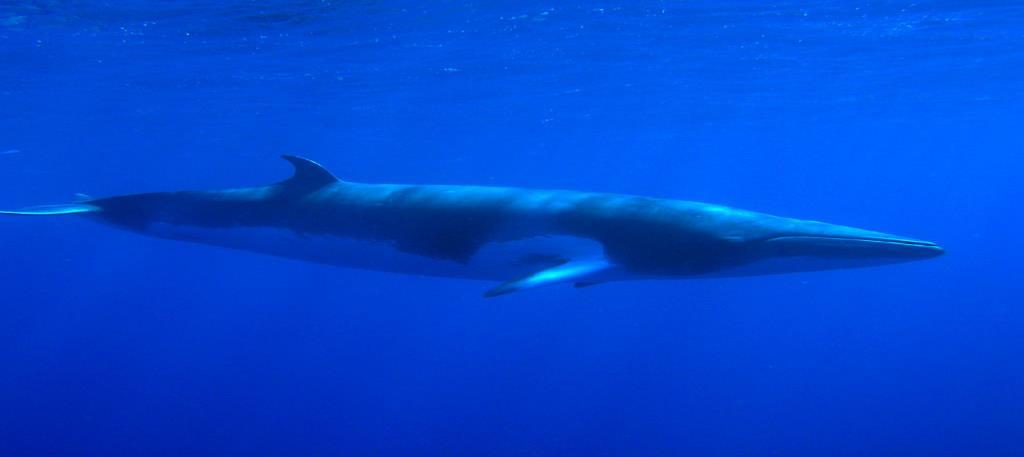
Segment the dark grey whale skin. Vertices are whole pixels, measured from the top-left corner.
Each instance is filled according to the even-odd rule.
[[[720,273],[735,267],[770,258],[810,258],[830,260],[754,274],[827,269],[911,261],[939,256],[944,251],[934,243],[844,226],[780,217],[703,203],[638,196],[555,190],[467,186],[364,184],[340,181],[313,161],[285,155],[296,171],[290,179],[268,186],[212,191],[155,192],[98,199],[82,203],[100,209],[91,215],[122,228],[142,232],[155,223],[216,228],[251,227],[285,228],[299,235],[324,235],[386,243],[405,253],[458,262],[468,262],[479,249],[488,243],[557,235],[580,237],[599,242],[609,263],[638,276],[690,276]],[[538,251],[539,269],[573,260]]]

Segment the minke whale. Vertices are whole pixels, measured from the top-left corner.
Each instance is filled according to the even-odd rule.
[[[207,191],[156,192],[91,199],[69,204],[32,207],[0,214],[37,216],[82,215],[122,229],[156,237],[201,243],[333,265],[408,274],[498,281],[485,295],[489,297],[555,284],[570,284],[580,287],[623,280],[760,275],[882,265],[932,258],[945,253],[936,243],[838,225],[769,215],[705,203],[627,195],[556,190],[443,185],[368,184],[342,181],[314,161],[294,156],[282,156],[295,168],[292,177],[267,186]]]

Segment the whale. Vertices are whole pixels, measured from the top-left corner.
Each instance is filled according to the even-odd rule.
[[[351,268],[416,275],[493,281],[483,296],[492,297],[559,283],[582,287],[617,281],[752,276],[886,265],[933,258],[944,254],[943,248],[933,242],[835,224],[777,216],[705,203],[635,195],[505,187],[358,183],[341,180],[318,163],[300,156],[284,155],[293,168],[291,177],[269,185],[218,190],[157,192],[84,199],[73,203],[32,207],[0,213],[15,216],[84,216],[111,226],[154,237],[205,244]]]

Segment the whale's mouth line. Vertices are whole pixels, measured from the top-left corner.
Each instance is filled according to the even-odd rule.
[[[764,241],[770,244],[786,245],[799,249],[822,249],[824,253],[830,251],[835,255],[851,255],[858,252],[868,255],[901,256],[916,257],[914,258],[942,256],[946,251],[934,242],[893,237],[873,236],[792,235],[784,235],[769,238]]]
[[[919,240],[895,238],[875,237],[837,236],[815,235],[784,235],[767,238],[765,241],[805,240],[838,241],[849,241],[869,243],[875,243],[900,246],[932,248],[941,249],[936,243]]]

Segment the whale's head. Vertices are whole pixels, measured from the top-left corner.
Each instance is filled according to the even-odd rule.
[[[778,218],[760,226],[757,235],[744,241],[748,255],[745,262],[737,268],[761,274],[838,269],[901,263],[928,259],[944,255],[944,249],[933,242],[845,226],[811,221]]]
[[[862,267],[922,260],[942,255],[944,250],[934,243],[913,238],[833,224],[777,216],[698,202],[620,198],[601,201],[574,228],[584,233],[588,230],[604,243],[605,253],[611,260],[634,272],[656,276],[740,276]]]

